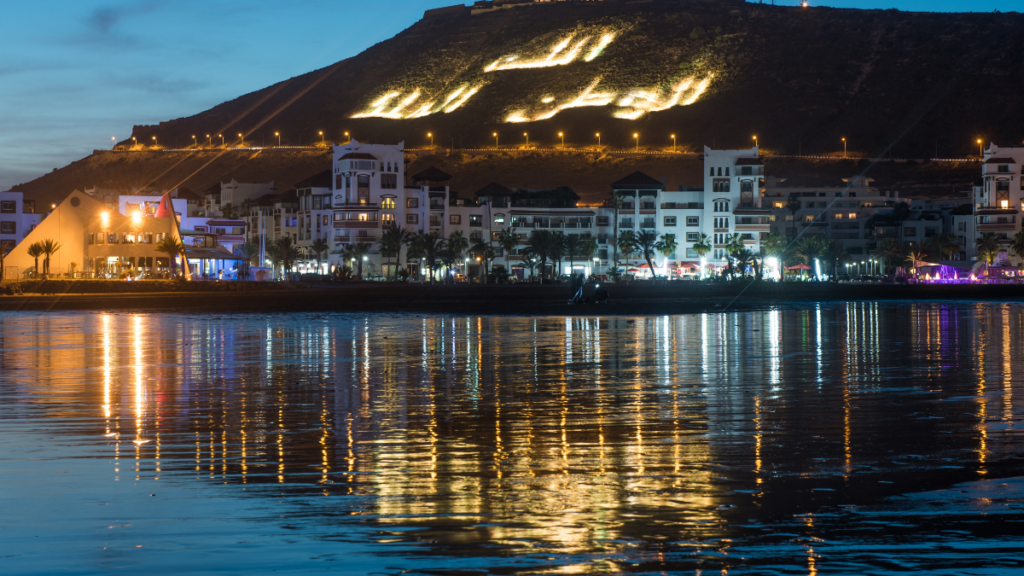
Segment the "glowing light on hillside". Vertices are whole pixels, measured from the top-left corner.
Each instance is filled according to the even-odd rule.
[[[597,58],[603,52],[605,48],[613,42],[615,38],[615,34],[605,34],[599,42],[597,46],[593,47],[589,53],[584,58],[584,62],[589,62]]]
[[[577,34],[570,35],[553,46],[545,56],[531,59],[521,59],[519,54],[509,55],[496,60],[484,68],[485,73],[506,70],[543,68],[567,65],[579,59],[585,48],[590,45],[590,49],[581,60],[589,62],[597,58],[616,38],[616,33],[605,33],[598,39],[593,36],[584,36],[581,40],[576,40]]]
[[[660,91],[656,88],[647,90],[635,90],[624,96],[616,104],[621,108],[613,113],[615,118],[634,120],[639,118],[648,113],[662,111],[681,105],[685,106],[690,105],[697,101],[710,85],[712,78],[709,77],[695,84],[694,78],[686,78],[678,82],[666,93]]]
[[[363,112],[355,114],[351,118],[372,118],[406,119],[419,118],[441,112],[448,113],[460,108],[485,85],[481,84],[473,86],[464,84],[441,99],[433,98],[423,103],[419,103],[423,94],[419,87],[406,95],[402,92],[388,92],[370,104],[369,108]]]

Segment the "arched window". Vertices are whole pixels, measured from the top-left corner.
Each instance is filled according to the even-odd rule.
[[[715,169],[716,168],[712,167],[710,169],[710,176],[713,177],[715,176]]]
[[[730,174],[730,169],[731,168],[727,167],[725,169],[725,176],[729,176]]]

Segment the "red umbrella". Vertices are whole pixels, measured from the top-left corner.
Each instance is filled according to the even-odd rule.
[[[677,265],[678,268],[692,269],[696,269],[700,268],[698,263],[690,262],[682,262]]]
[[[787,268],[787,270],[802,270],[806,271],[811,269],[811,267],[805,264],[801,263]]]
[[[639,270],[635,268],[631,268],[626,271],[629,273],[634,273],[639,272]]]

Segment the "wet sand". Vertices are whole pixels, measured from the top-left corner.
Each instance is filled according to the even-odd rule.
[[[928,285],[920,286],[869,284],[764,283],[747,285],[712,283],[670,283],[662,286],[635,282],[630,284],[607,284],[610,300],[607,305],[571,305],[567,303],[574,291],[566,285],[499,285],[495,286],[394,284],[374,283],[249,292],[185,292],[0,296],[0,311],[64,311],[85,310],[110,311],[240,312],[390,312],[498,315],[651,315],[696,313],[728,310],[749,310],[816,302],[855,301],[1024,301],[1024,285]],[[593,289],[588,286],[584,293],[589,295]]]

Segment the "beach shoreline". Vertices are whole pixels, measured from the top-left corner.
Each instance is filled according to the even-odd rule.
[[[877,284],[758,283],[746,284],[677,282],[655,285],[643,281],[627,284],[605,284],[610,296],[608,304],[569,305],[573,290],[567,285],[430,285],[390,283],[372,283],[257,291],[209,291],[34,295],[0,296],[0,312],[127,311],[204,313],[287,313],[292,312],[419,313],[467,315],[603,316],[626,315],[634,316],[682,314],[799,306],[814,302],[906,301],[967,301],[1024,302],[1024,285],[899,285]],[[584,294],[589,295],[593,289],[588,286]]]

